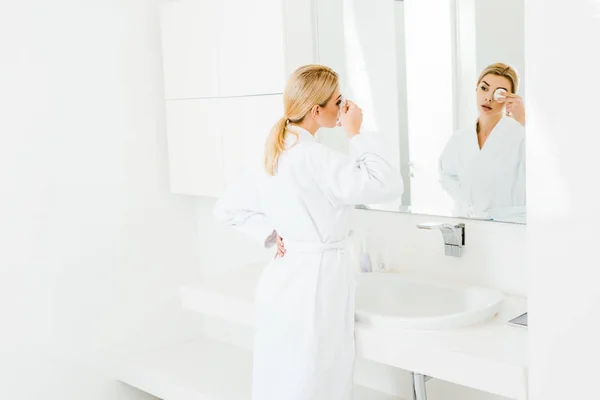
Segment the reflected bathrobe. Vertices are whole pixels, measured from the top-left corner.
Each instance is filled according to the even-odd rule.
[[[525,128],[512,118],[503,116],[494,128],[482,148],[479,147],[475,123],[472,128],[464,129],[456,132],[447,143],[439,161],[440,184],[455,202],[454,216],[489,219],[516,222],[525,222],[526,191],[525,184]]]
[[[350,265],[345,248],[349,231],[349,217],[354,205],[392,201],[401,195],[403,185],[399,174],[381,154],[374,137],[363,133],[350,139],[351,157],[337,152],[317,142],[309,132],[296,126],[287,126],[286,149],[279,158],[276,176],[270,176],[259,170],[248,174],[236,184],[228,186],[215,205],[216,219],[248,233],[266,247],[273,246],[278,234],[283,238],[287,252],[284,257],[275,259],[268,264],[260,277],[255,296],[256,320],[254,351],[253,400],[352,400],[354,357],[354,271]]]

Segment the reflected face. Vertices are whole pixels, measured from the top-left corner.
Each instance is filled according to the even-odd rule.
[[[320,126],[324,127],[331,128],[335,127],[340,113],[342,102],[342,96],[338,87],[334,92],[334,93],[330,100],[326,103],[324,107],[319,106],[319,117],[318,122]]]
[[[494,92],[500,88],[505,90],[510,93],[513,93],[511,81],[508,78],[491,74],[487,74],[481,81],[476,89],[477,95],[477,102],[480,115],[495,115],[503,113],[505,108],[505,105],[494,100]]]

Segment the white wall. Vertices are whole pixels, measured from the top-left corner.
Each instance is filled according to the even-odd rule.
[[[167,180],[167,156],[157,12],[157,1],[139,0],[53,1],[27,0],[1,3],[0,12],[0,224],[0,399],[96,400],[148,398],[112,380],[109,365],[120,354],[187,338],[200,332],[199,322],[179,309],[177,287],[197,278],[195,199],[169,194]]]
[[[396,272],[404,272],[444,281],[487,286],[500,289],[508,295],[527,296],[526,249],[526,226],[522,225],[470,220],[464,220],[421,215],[366,211],[356,211],[354,227],[358,231],[367,232],[371,251],[381,251],[386,259],[386,263]],[[462,257],[450,257],[444,255],[442,234],[438,231],[432,231],[417,229],[416,224],[429,221],[462,222],[466,224],[466,245]]]
[[[600,37],[600,0],[572,0],[567,3],[556,0],[527,0],[525,13],[528,90],[527,168],[528,194],[528,265],[530,273],[530,351],[531,367],[530,400],[589,399],[598,397],[598,361],[600,357],[600,295],[598,275],[598,227],[600,223],[598,179],[593,175],[597,170],[598,148],[600,144],[598,122],[600,55],[597,44]]]

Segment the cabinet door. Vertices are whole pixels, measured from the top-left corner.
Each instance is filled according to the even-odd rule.
[[[265,142],[273,126],[283,114],[282,95],[271,95],[269,96],[259,96],[223,99],[221,105],[222,121],[228,121],[223,124],[223,160],[225,181],[230,182],[236,179],[242,171],[248,168],[257,169],[262,168],[263,163]]]
[[[282,0],[223,0],[223,26],[219,52],[219,61],[220,65],[219,74],[220,96],[240,96],[283,92],[284,84],[284,66],[285,62]]]
[[[163,70],[165,86],[165,98],[170,99],[209,97],[217,97],[219,92],[218,83],[219,66],[218,57],[218,38],[221,27],[222,15],[221,2],[212,0],[180,0],[166,3],[161,9],[161,27]]]
[[[224,180],[222,156],[222,124],[219,118],[220,99],[196,99],[192,100],[166,100],[169,165],[169,171],[171,191],[175,193],[216,197],[220,196],[224,186]]]

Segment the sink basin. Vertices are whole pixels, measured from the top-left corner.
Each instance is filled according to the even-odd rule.
[[[433,283],[406,277],[400,274],[384,273],[366,273],[358,275],[356,291],[356,320],[375,326],[411,330],[441,330],[461,328],[484,322],[494,317],[500,309],[504,296],[500,291],[488,288],[471,286],[464,287]]]

